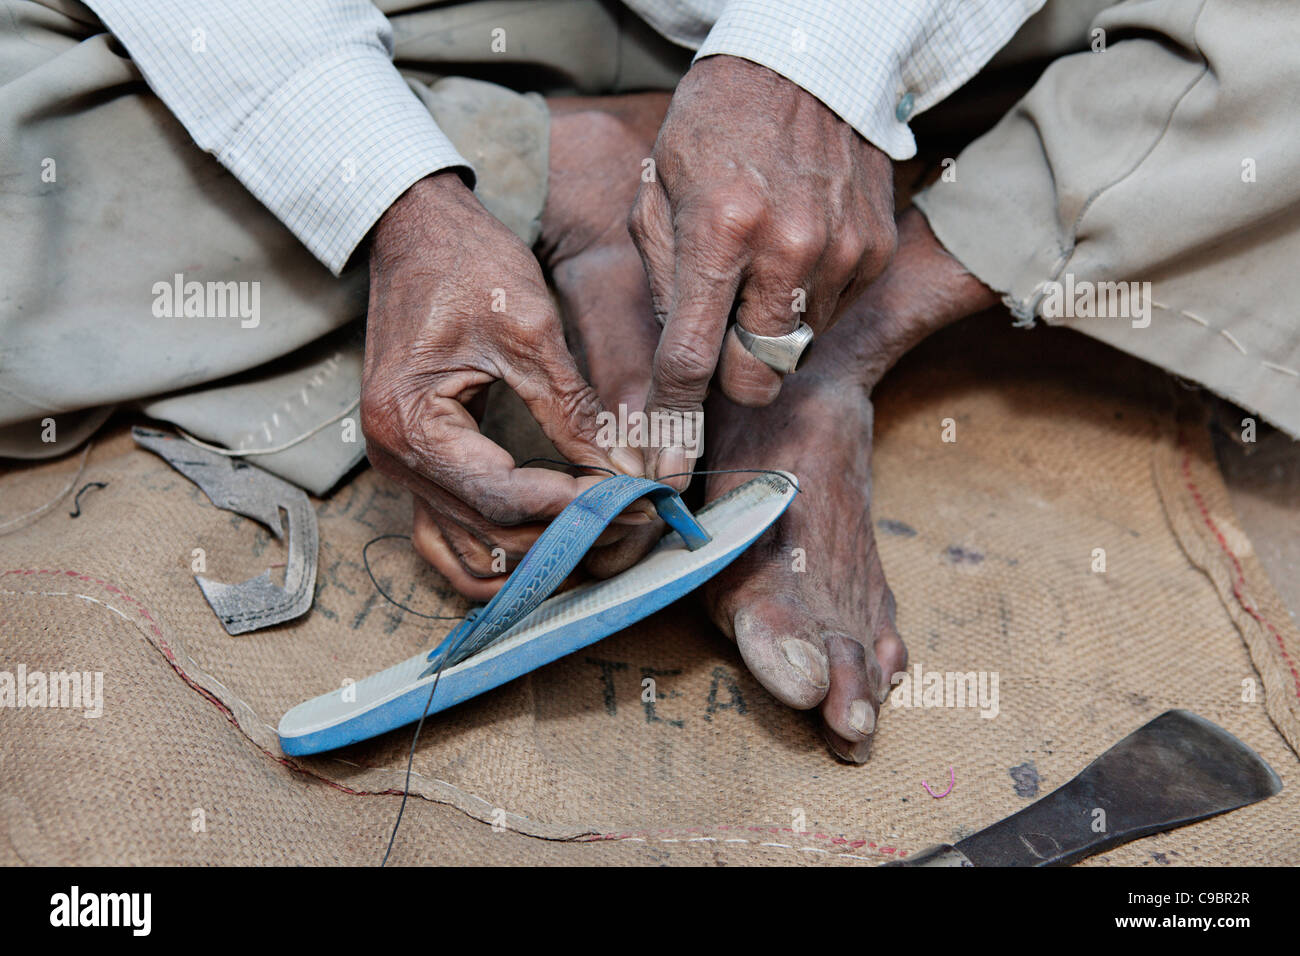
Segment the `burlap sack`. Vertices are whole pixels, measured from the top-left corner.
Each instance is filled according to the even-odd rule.
[[[913,664],[928,672],[982,672],[999,677],[996,717],[968,708],[886,706],[870,763],[856,768],[833,761],[819,741],[812,718],[775,704],[691,598],[638,626],[429,721],[417,749],[411,799],[393,857],[394,863],[714,863],[871,865],[971,833],[1063,783],[1110,744],[1165,709],[1184,706],[1216,721],[1259,750],[1289,786],[1266,803],[1093,858],[1091,864],[1300,864],[1295,746],[1300,745],[1300,639],[1237,526],[1202,423],[1162,374],[1063,330],[1013,331],[996,315],[945,333],[907,359],[877,391],[874,520]],[[107,482],[82,494],[76,519],[70,495],[36,522],[0,537],[0,669],[103,671],[104,716],[89,720],[76,710],[0,709],[0,863],[379,863],[398,807],[409,729],[320,758],[290,760],[279,753],[274,727],[288,706],[431,647],[450,625],[397,610],[375,591],[361,562],[362,545],[380,534],[409,532],[410,502],[391,483],[366,469],[320,502],[320,567],[314,611],[294,624],[235,638],[225,635],[190,576],[194,548],[204,549],[209,577],[238,581],[284,559],[283,548],[252,522],[214,508],[195,487],[118,430],[96,443],[76,484]],[[391,596],[424,614],[457,614],[465,604],[399,540],[383,540],[370,549],[375,574]],[[0,526],[52,499],[78,470],[78,455],[0,475]],[[642,702],[643,678],[655,679],[658,701]],[[946,418],[955,422],[956,442],[942,441]]]

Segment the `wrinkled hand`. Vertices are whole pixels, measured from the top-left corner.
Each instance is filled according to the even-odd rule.
[[[656,181],[642,184],[628,223],[648,274],[655,314],[665,324],[655,359],[649,411],[692,413],[700,409],[716,366],[724,394],[740,405],[759,406],[771,403],[781,388],[781,376],[745,351],[727,324],[734,305],[738,324],[758,335],[785,335],[804,320],[816,333],[826,330],[888,263],[896,243],[891,161],[811,94],[767,68],[732,56],[714,56],[697,61],[677,88],[654,150]],[[690,464],[680,452],[669,449],[648,456],[650,475],[684,472]]]
[[[624,448],[607,451],[596,444],[601,401],[576,369],[535,258],[517,237],[486,211],[453,171],[420,180],[384,214],[376,228],[373,244],[361,415],[368,455],[374,467],[415,493],[415,548],[467,598],[486,601],[505,581],[495,548],[502,548],[509,568],[519,561],[549,520],[602,476],[576,478],[544,468],[518,468],[510,455],[479,432],[475,416],[492,381],[503,380],[518,394],[560,454],[570,461],[641,474],[641,457]],[[627,523],[644,523],[649,517],[632,515]]]

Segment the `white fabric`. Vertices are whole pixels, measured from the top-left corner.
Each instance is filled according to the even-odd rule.
[[[897,161],[912,157],[917,151],[908,121],[945,98],[972,77],[1015,33],[1045,0],[686,0],[627,0],[630,7],[717,7],[716,21],[698,48],[698,57],[725,54],[752,60],[788,78],[818,98],[875,146]],[[694,45],[690,35],[668,38]],[[682,25],[696,20],[699,14],[681,18]]]
[[[454,166],[469,167],[392,64],[392,31],[386,18],[367,0],[90,0],[89,5],[127,50],[150,86],[201,148],[213,154],[336,275],[377,219],[412,183],[433,172]]]
[[[380,215],[414,180],[452,166],[473,172],[392,66],[392,33],[386,18],[367,0],[87,0],[127,50],[149,84],[202,148],[212,153],[336,275]],[[699,57],[725,53],[760,63],[807,89],[891,158],[904,160],[916,152],[908,121],[960,87],[1001,47],[1045,0],[626,0],[629,7],[669,40],[697,50]]]

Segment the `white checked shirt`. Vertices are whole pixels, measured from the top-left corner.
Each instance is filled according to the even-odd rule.
[[[392,32],[387,20],[368,0],[87,0],[88,4],[125,47],[151,87],[201,147],[214,155],[336,275],[380,215],[417,179],[450,167],[469,167],[392,65]],[[891,158],[904,160],[916,152],[908,121],[962,86],[1045,0],[625,0],[627,5],[665,37],[702,55],[728,54],[760,63],[807,89]]]

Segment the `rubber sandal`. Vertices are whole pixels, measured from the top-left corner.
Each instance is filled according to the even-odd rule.
[[[488,605],[476,608],[431,651],[297,705],[284,715],[278,728],[282,749],[288,755],[315,754],[367,739],[418,720],[422,714],[442,711],[622,630],[690,592],[727,566],[781,516],[798,491],[797,478],[784,472],[760,475],[691,514],[673,488],[647,479],[619,476],[604,480],[579,496],[548,526]],[[640,497],[648,497],[671,530],[640,563],[609,579],[587,583],[552,597],[613,518]],[[430,682],[438,680],[433,700],[429,700]]]

